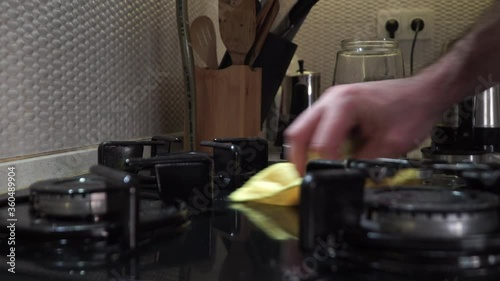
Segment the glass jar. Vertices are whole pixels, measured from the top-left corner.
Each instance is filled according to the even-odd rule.
[[[341,41],[342,50],[337,53],[333,85],[354,83],[372,81],[401,78],[405,76],[404,71],[403,58],[397,41],[391,39],[369,40],[363,40],[351,39]]]

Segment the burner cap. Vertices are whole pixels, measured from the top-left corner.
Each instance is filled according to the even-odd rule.
[[[96,218],[100,216],[108,214],[118,210],[119,202],[115,204],[110,203],[109,196],[113,192],[113,201],[119,200],[123,197],[114,195],[114,193],[119,193],[126,190],[118,188],[114,188],[108,184],[101,178],[94,176],[84,176],[65,179],[41,181],[33,184],[30,188],[30,196],[31,208],[35,215],[43,216],[66,217],[86,217],[90,216]]]
[[[422,237],[462,237],[466,235],[484,233],[491,233],[499,228],[499,211],[500,201],[497,195],[486,192],[471,190],[453,190],[429,187],[399,187],[394,189],[370,190],[366,197],[366,209],[362,221],[362,226],[370,230],[386,233],[397,233],[403,235]]]
[[[76,177],[72,178],[62,179],[56,179],[41,181],[35,183],[31,185],[30,190],[41,193],[49,193],[65,195],[84,194],[94,192],[106,191],[108,187],[105,181],[95,176],[89,176]]]
[[[400,187],[388,189],[375,190],[371,193],[367,194],[366,203],[370,206],[376,208],[385,208],[396,211],[435,212],[466,212],[481,211],[487,209],[498,208],[500,204],[499,198],[491,193],[473,190],[453,190],[440,188],[426,187]]]

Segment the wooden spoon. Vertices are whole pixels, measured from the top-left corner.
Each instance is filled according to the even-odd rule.
[[[190,29],[190,33],[192,45],[194,49],[198,55],[206,64],[207,68],[212,69],[217,69],[218,67],[216,44],[216,38],[214,25],[210,18],[206,16],[198,16],[192,23]]]
[[[227,49],[232,61],[233,65],[244,65],[246,57],[254,42],[256,30],[256,19],[255,0],[219,0],[219,21],[221,37],[223,42]]]

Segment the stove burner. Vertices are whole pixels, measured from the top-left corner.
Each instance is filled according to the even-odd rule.
[[[444,238],[461,237],[472,234],[478,234],[491,233],[498,230],[500,218],[500,201],[498,197],[486,192],[471,190],[455,190],[427,187],[398,187],[400,188],[367,191],[365,202],[365,212],[362,218],[361,226],[369,230],[390,233],[397,233],[404,236],[427,237],[440,237]]]
[[[20,242],[18,247],[20,254],[48,266],[62,268],[83,268],[103,265],[129,255],[137,248],[139,242],[143,244],[153,239],[177,232],[185,227],[188,220],[187,211],[158,200],[139,199],[137,189],[142,187],[135,176],[104,166],[97,165],[90,168],[91,174],[80,177],[43,181],[33,184],[27,192],[18,192],[16,199],[16,215],[19,219],[16,223],[16,237]],[[6,231],[8,201],[6,196],[0,197],[0,235]],[[37,236],[36,243],[32,238]]]
[[[453,190],[436,187],[416,187],[399,187],[374,190],[368,191],[366,200],[366,204],[376,208],[385,208],[397,211],[411,211],[420,212],[418,211],[441,212],[453,211],[460,212],[468,212],[481,211],[487,209],[496,208],[500,206],[500,199],[488,193],[474,190]]]
[[[30,198],[32,210],[35,216],[41,217],[78,218],[86,218],[91,217],[96,221],[100,220],[100,217],[120,211],[120,204],[128,194],[125,189],[115,188],[110,188],[105,181],[94,176],[76,178],[60,180],[50,180],[38,182],[32,185],[30,189]]]
[[[421,162],[407,162],[395,163],[384,160],[371,161],[358,160],[345,163],[323,162],[310,163],[301,188],[301,224],[300,245],[306,251],[316,251],[319,247],[326,250],[332,258],[323,265],[325,269],[338,268],[375,271],[418,276],[443,276],[472,277],[497,276],[500,270],[500,196],[497,191],[500,180],[499,167],[494,165]],[[380,189],[364,188],[365,180],[370,176],[369,169],[386,167],[395,171],[410,167],[416,169],[430,169],[435,173],[455,176],[464,179],[465,186],[458,189],[452,189],[448,187],[418,186],[387,187]],[[346,218],[355,217],[359,218],[356,223]]]

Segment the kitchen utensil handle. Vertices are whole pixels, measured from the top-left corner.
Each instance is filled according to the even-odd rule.
[[[259,34],[259,32],[262,28],[263,24],[264,24],[267,17],[272,8],[275,1],[279,1],[277,0],[268,0],[265,4],[261,11],[258,13],[256,23],[257,34]]]
[[[234,65],[243,65],[245,64],[245,60],[247,55],[246,53],[240,53],[232,51],[230,54],[233,66]]]
[[[302,0],[297,3],[292,9],[289,14],[289,25],[287,29],[280,36],[290,41],[294,38],[297,33],[305,20],[308,14],[312,8],[319,0]]]
[[[209,52],[210,55],[208,56],[207,61],[207,67],[210,69],[217,69],[219,63],[218,63],[216,46],[214,45],[212,45],[211,48],[215,48],[215,50],[210,49]]]
[[[270,11],[265,19],[265,21],[262,26],[261,30],[257,33],[256,40],[252,49],[250,52],[248,63],[249,66],[252,66],[260,53],[268,34],[279,11],[280,6],[279,1],[274,1]],[[270,1],[272,0],[267,0]]]
[[[300,22],[302,19],[306,17],[309,12],[312,8],[319,0],[302,0],[297,3],[291,10],[289,14],[289,19],[292,24]]]

